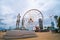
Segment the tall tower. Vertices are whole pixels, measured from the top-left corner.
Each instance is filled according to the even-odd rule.
[[[17,16],[16,27],[16,29],[19,29],[20,21],[20,16],[21,18],[20,14],[20,12]]]
[[[39,19],[39,25],[41,31],[43,28],[43,23],[42,19]]]

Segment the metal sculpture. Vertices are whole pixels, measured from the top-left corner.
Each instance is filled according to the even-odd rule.
[[[39,19],[37,20],[41,19],[42,23],[42,29],[43,27],[43,14],[37,9],[30,9],[32,10],[28,10],[23,16],[22,21],[22,28],[25,29],[26,29],[24,25],[26,24],[25,22],[26,18],[28,20],[26,22],[30,23],[30,21],[33,22],[35,21],[33,20]],[[41,28],[41,25],[38,26]],[[36,16],[37,13],[37,18]],[[34,15],[34,13],[35,13],[35,14]],[[30,16],[30,14],[31,14],[31,15]],[[30,17],[30,18],[29,19],[29,17]],[[41,17],[41,18],[40,19],[40,17]],[[34,18],[35,18],[36,19],[34,19]],[[29,24],[27,24],[27,25],[28,25]]]

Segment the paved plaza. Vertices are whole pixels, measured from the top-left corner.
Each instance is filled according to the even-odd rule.
[[[59,33],[55,33],[47,32],[36,32],[37,37],[30,38],[26,38],[18,39],[7,39],[9,40],[60,40],[60,34]],[[3,39],[3,35],[7,34],[5,33],[7,32],[0,32],[0,40],[7,40],[5,39]]]

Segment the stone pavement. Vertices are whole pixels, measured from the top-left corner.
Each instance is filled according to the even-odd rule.
[[[11,38],[25,38],[32,37],[36,37],[36,35],[34,31],[30,31],[24,30],[10,30],[12,31],[7,31],[5,35],[4,34],[4,38],[8,39]]]

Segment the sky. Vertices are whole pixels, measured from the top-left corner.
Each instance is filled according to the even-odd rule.
[[[57,15],[60,16],[60,0],[0,0],[0,19],[4,19],[4,20],[2,20],[3,23],[7,24],[5,28],[8,28],[8,26],[14,26],[15,27],[15,23],[16,23],[16,17],[18,15],[19,12],[21,16],[21,20],[23,16],[27,10],[30,10],[30,9],[37,9],[41,11],[44,17],[43,24],[44,24],[44,26],[50,26],[51,25],[51,19],[52,19],[52,21],[56,22],[55,21],[53,17],[54,15]],[[49,17],[52,16],[52,18]],[[52,16],[53,15],[53,16]]]

